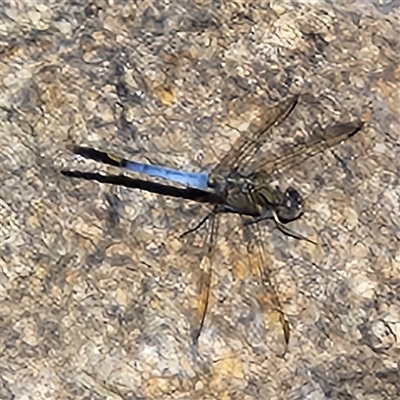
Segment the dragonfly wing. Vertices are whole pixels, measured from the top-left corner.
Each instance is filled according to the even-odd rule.
[[[292,168],[298,165],[306,159],[340,143],[353,136],[363,127],[363,122],[359,120],[346,123],[338,123],[330,126],[323,132],[314,132],[305,143],[293,145],[281,149],[281,154],[278,158],[274,155],[266,154],[261,157],[251,166],[249,166],[249,173],[261,171],[271,175],[276,171],[282,171],[288,168]]]
[[[211,173],[218,174],[243,166],[248,158],[252,157],[266,139],[270,132],[270,129],[273,125],[281,123],[291,112],[295,107],[298,101],[299,96],[297,95],[287,98],[273,107],[266,109],[256,118],[250,123],[250,127],[244,132],[239,137],[228,152],[214,169]]]
[[[212,262],[215,244],[218,231],[218,217],[211,211],[206,218],[205,224],[207,229],[200,227],[191,232],[185,233],[186,242],[181,251],[181,256],[191,272],[190,281],[188,288],[190,300],[189,310],[186,310],[190,326],[190,331],[193,344],[197,346],[198,340],[202,332],[208,308],[210,297],[210,289],[212,274]]]
[[[267,258],[267,254],[264,247],[259,225],[253,224],[250,226],[244,226],[248,254],[249,256],[249,264],[252,276],[256,284],[254,291],[259,309],[258,314],[262,323],[263,327],[257,329],[253,334],[255,341],[260,341],[260,343],[265,343],[270,351],[277,356],[282,357],[286,353],[290,335],[290,329],[288,321],[283,309],[277,292],[275,288],[271,271],[270,262]]]

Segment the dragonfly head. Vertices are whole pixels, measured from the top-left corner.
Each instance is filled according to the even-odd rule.
[[[292,221],[298,218],[302,215],[303,211],[303,204],[302,198],[299,192],[295,189],[289,186],[286,191],[283,193],[282,200],[277,210],[277,215],[280,221],[284,223]]]

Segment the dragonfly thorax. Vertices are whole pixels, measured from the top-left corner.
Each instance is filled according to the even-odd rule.
[[[262,208],[261,217],[270,218],[275,214],[278,219],[283,223],[292,221],[298,218],[302,213],[302,199],[298,191],[290,186],[284,193],[279,187],[273,187],[258,176],[255,180],[252,197]]]
[[[277,187],[273,187],[267,183],[267,177],[261,173],[252,174],[251,176],[245,177],[237,173],[231,173],[227,176],[217,175],[211,176],[209,182],[215,192],[223,198],[225,203],[223,208],[225,211],[249,215],[266,219],[276,217],[283,223],[294,220],[301,216],[302,212],[302,199],[298,191],[290,186],[284,193]]]

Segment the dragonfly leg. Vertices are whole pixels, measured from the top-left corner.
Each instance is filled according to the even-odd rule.
[[[273,212],[273,218],[276,226],[280,231],[286,235],[294,238],[300,240],[304,240],[315,245],[318,243],[301,234],[291,229],[283,224],[279,219],[276,213],[277,212]]]
[[[216,205],[213,209],[213,210],[208,213],[196,226],[192,228],[187,231],[183,232],[179,237],[181,239],[188,235],[189,234],[193,233],[202,227],[209,218],[213,215],[223,212],[223,210],[221,207],[221,205]]]
[[[213,211],[211,211],[204,217],[202,219],[196,226],[182,233],[179,237],[181,239],[190,234],[193,233],[202,227],[205,223],[210,217],[213,213]]]
[[[277,228],[284,234],[299,240],[304,240],[317,246],[316,242],[297,232],[291,229],[280,221],[275,211],[272,211],[272,214],[270,213],[263,214],[261,215],[245,221],[243,225],[247,226],[258,223],[263,220],[269,219],[273,219]]]
[[[255,217],[252,218],[245,221],[244,220],[244,225],[247,226],[249,226],[258,223],[263,220],[270,219],[272,218],[272,215],[268,214],[265,214]]]

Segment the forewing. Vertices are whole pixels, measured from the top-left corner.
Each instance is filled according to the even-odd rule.
[[[266,344],[269,350],[276,355],[282,357],[286,353],[290,335],[290,330],[288,321],[279,299],[274,283],[274,279],[265,249],[258,224],[253,224],[250,226],[244,226],[245,233],[245,237],[249,259],[249,265],[253,279],[256,283],[254,293],[259,308],[258,313],[261,317],[263,323],[255,333],[255,339]]]
[[[266,140],[273,125],[281,123],[290,113],[294,108],[298,101],[298,95],[287,98],[273,107],[267,109],[263,112],[251,122],[249,128],[244,132],[239,137],[228,152],[222,159],[218,165],[214,168],[213,173],[218,174],[225,172],[228,172],[236,168],[241,169],[249,158],[253,156]]]
[[[306,159],[338,144],[355,135],[363,127],[363,122],[359,120],[346,123],[338,123],[330,126],[323,132],[314,132],[305,143],[297,144],[281,149],[279,156],[268,154],[263,155],[260,159],[255,161],[249,168],[248,173],[263,171],[269,175],[273,175],[277,171],[281,172],[286,169],[295,167]]]
[[[207,313],[209,301],[212,272],[212,262],[216,239],[218,232],[218,217],[212,211],[208,216],[204,226],[200,227],[192,232],[185,234],[185,244],[181,250],[180,255],[186,264],[188,269],[192,272],[188,283],[189,299],[189,308],[186,312],[190,325],[191,338],[194,345],[196,346],[202,331]]]

